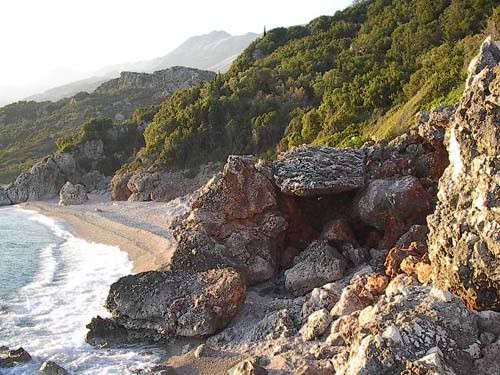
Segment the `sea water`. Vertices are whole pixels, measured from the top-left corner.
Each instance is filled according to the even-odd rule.
[[[0,209],[0,344],[13,348],[23,347],[32,355],[33,361],[28,364],[10,369],[0,369],[1,375],[36,374],[43,361],[52,360],[66,368],[72,374],[132,374],[134,370],[151,366],[158,362],[162,353],[158,348],[132,347],[124,349],[97,349],[85,343],[86,326],[95,315],[109,316],[103,307],[110,285],[122,276],[131,273],[132,265],[126,254],[116,247],[88,242],[71,234],[63,223],[31,211],[9,207]]]

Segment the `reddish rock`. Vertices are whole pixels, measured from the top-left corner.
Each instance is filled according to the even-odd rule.
[[[321,238],[331,242],[336,241],[354,242],[355,238],[353,233],[347,221],[342,219],[338,219],[329,222],[324,226],[322,231]]]

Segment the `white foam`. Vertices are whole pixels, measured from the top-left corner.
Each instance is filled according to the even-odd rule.
[[[38,273],[31,283],[20,289],[7,304],[8,308],[6,313],[0,315],[0,332],[4,337],[0,338],[0,343],[12,347],[22,346],[35,357],[33,363],[5,371],[5,375],[34,374],[44,360],[53,360],[66,368],[71,374],[130,374],[134,366],[143,367],[157,362],[162,353],[159,349],[143,348],[113,350],[96,349],[85,343],[86,325],[95,315],[108,316],[104,304],[110,285],[120,277],[132,272],[132,264],[127,255],[117,247],[88,242],[74,236],[64,228],[63,223],[30,211],[30,218],[48,227],[58,238],[59,242],[43,249],[40,255],[40,267]]]

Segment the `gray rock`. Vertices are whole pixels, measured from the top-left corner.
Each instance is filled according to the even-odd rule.
[[[80,205],[88,200],[87,192],[84,186],[79,184],[75,185],[68,181],[61,189],[59,194],[60,198],[59,205]]]
[[[429,256],[432,263],[434,280],[439,287],[449,290],[461,296],[472,308],[481,310],[488,309],[500,311],[500,278],[498,272],[500,265],[500,216],[498,212],[500,205],[500,132],[500,100],[500,52],[497,45],[488,38],[481,47],[481,52],[471,65],[467,88],[460,103],[453,126],[447,133],[447,146],[450,157],[450,163],[439,183],[438,202],[435,213],[429,218]]]
[[[42,365],[39,370],[40,373],[44,375],[68,375],[69,373],[64,368],[60,366],[56,363],[52,361],[47,361],[42,364]]]
[[[300,196],[314,196],[339,193],[354,190],[365,185],[365,156],[362,151],[350,150],[341,150],[325,147],[321,148],[308,146],[302,146],[281,155],[279,159],[273,166],[273,174],[276,183],[283,193]]]
[[[239,310],[245,299],[246,290],[244,281],[238,273],[230,269],[219,269],[195,274],[163,272],[154,271],[123,277],[112,285],[106,302],[106,306],[113,316],[113,322],[127,330],[137,337],[163,341],[171,336],[200,337],[212,334],[226,326]],[[91,330],[87,341],[96,342],[95,337],[105,336],[107,332],[116,332],[118,327],[99,329],[95,322],[90,325]]]
[[[321,309],[311,314],[308,318],[306,322],[301,329],[300,332],[304,340],[309,341],[313,340],[319,337],[324,334],[332,321],[332,317],[329,312],[329,311],[325,309]]]
[[[347,268],[347,260],[341,255],[325,241],[314,241],[305,251],[295,258],[293,267],[285,271],[285,287],[295,295],[303,295],[317,287],[323,286],[325,284],[341,279],[344,275]]]
[[[0,186],[0,206],[4,206],[11,205],[12,203],[8,196],[8,195],[4,188]]]
[[[0,347],[0,368],[9,368],[26,363],[31,361],[32,359],[31,355],[25,350],[21,347],[15,350],[10,350],[6,347]]]

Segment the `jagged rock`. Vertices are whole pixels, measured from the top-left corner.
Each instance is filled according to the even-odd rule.
[[[358,195],[355,205],[356,212],[363,222],[385,232],[385,246],[392,246],[400,236],[407,231],[410,226],[414,224],[424,223],[427,215],[430,213],[433,207],[431,197],[416,178],[411,176],[407,176],[397,179],[390,179],[374,180],[362,191]]]
[[[279,252],[283,245],[287,222],[278,209],[278,204],[275,190],[271,182],[255,168],[255,158],[247,156],[230,156],[221,175],[209,183],[202,191],[199,197],[192,204],[193,209],[187,218],[177,225],[174,232],[178,245],[172,257],[171,270],[204,270],[225,266],[232,266],[244,275],[250,284],[271,278],[275,273],[279,265]]]
[[[248,359],[239,363],[228,371],[228,375],[266,375],[268,374],[267,370],[257,364],[255,360]]]
[[[60,198],[59,205],[80,205],[88,200],[87,192],[84,186],[79,184],[75,185],[68,181],[61,189],[59,194]]]
[[[354,235],[349,225],[345,220],[341,219],[337,219],[326,223],[321,234],[322,238],[326,240],[331,242],[336,241],[341,241],[352,242],[355,240]]]
[[[126,329],[115,321],[98,316],[91,319],[91,321],[86,327],[88,330],[85,341],[91,345],[102,348],[111,347],[117,344],[119,344],[133,340],[133,337],[130,337]]]
[[[8,368],[23,364],[31,361],[32,358],[30,354],[21,347],[15,350],[10,350],[6,347],[0,347],[0,368]]]
[[[329,326],[332,320],[332,318],[328,310],[322,309],[313,313],[308,317],[306,322],[301,329],[300,332],[304,340],[309,341],[313,340],[324,334]]]
[[[458,375],[474,374],[474,362],[468,351],[476,342],[479,333],[476,315],[467,309],[459,299],[452,296],[445,296],[426,287],[410,287],[405,294],[397,294],[382,298],[371,308],[370,317],[361,320],[352,337],[352,344],[346,348],[348,355],[344,362],[337,363],[336,374],[360,374],[404,373],[412,367],[415,362],[426,362],[426,356],[434,352],[436,347],[441,348],[443,354],[441,358],[442,367],[448,367]]]
[[[285,287],[295,295],[303,295],[317,287],[319,287],[331,282],[341,279],[344,275],[348,265],[344,257],[341,255],[325,241],[315,241],[303,252],[295,258],[293,267],[285,271]]]
[[[8,195],[4,188],[0,186],[0,206],[4,206],[11,205],[12,203],[8,196]]]
[[[429,219],[429,254],[434,270],[433,275],[436,285],[459,295],[474,309],[489,309],[500,310],[500,279],[498,272],[500,265],[500,216],[498,212],[500,204],[500,182],[498,177],[500,172],[500,144],[499,140],[500,116],[500,104],[495,98],[500,92],[500,49],[489,37],[483,44],[479,55],[470,66],[470,74],[467,86],[457,111],[455,121],[447,134],[447,146],[450,157],[450,163],[439,183],[438,204],[435,212]]]
[[[354,190],[365,185],[365,156],[363,152],[355,150],[338,150],[334,148],[302,146],[280,155],[279,161],[274,163],[273,168],[274,180],[283,193],[300,196],[314,196],[339,193]]]
[[[124,277],[112,285],[106,302],[106,306],[113,316],[113,322],[131,332],[136,336],[161,341],[171,336],[200,337],[212,334],[226,326],[239,310],[245,299],[246,290],[244,281],[238,273],[230,269],[219,269],[194,274],[153,271]],[[89,338],[106,336],[92,332],[93,327],[91,323]],[[116,331],[113,326],[111,332]]]
[[[348,286],[343,289],[339,300],[331,310],[331,315],[338,317],[351,314],[364,308],[373,303],[373,302],[380,291],[378,288],[372,288],[371,284],[368,281],[370,276],[366,275],[358,275],[353,278]]]
[[[127,187],[131,194],[128,200],[133,201],[151,201],[152,199],[151,195],[153,191],[158,185],[160,182],[160,176],[158,173],[138,172],[140,173],[133,174],[128,181]]]
[[[331,310],[335,304],[339,301],[342,291],[340,286],[334,283],[330,283],[314,289],[313,289],[311,293],[307,296],[307,300],[303,303],[302,312],[303,319],[307,319],[310,315],[316,311],[323,309]]]
[[[111,199],[114,201],[126,201],[130,197],[132,193],[128,187],[128,182],[132,176],[132,172],[117,172],[113,177],[111,183]]]
[[[249,341],[254,342],[290,337],[295,333],[295,327],[291,313],[287,309],[283,309],[271,313],[265,317],[259,322],[255,326],[250,333],[249,337]]]
[[[42,365],[39,370],[40,373],[44,375],[68,375],[69,373],[64,368],[60,366],[56,363],[52,361],[47,361],[42,364]]]
[[[111,178],[103,175],[103,174],[96,170],[95,170],[85,174],[81,178],[81,182],[85,187],[87,192],[105,193],[109,191],[110,189]]]

